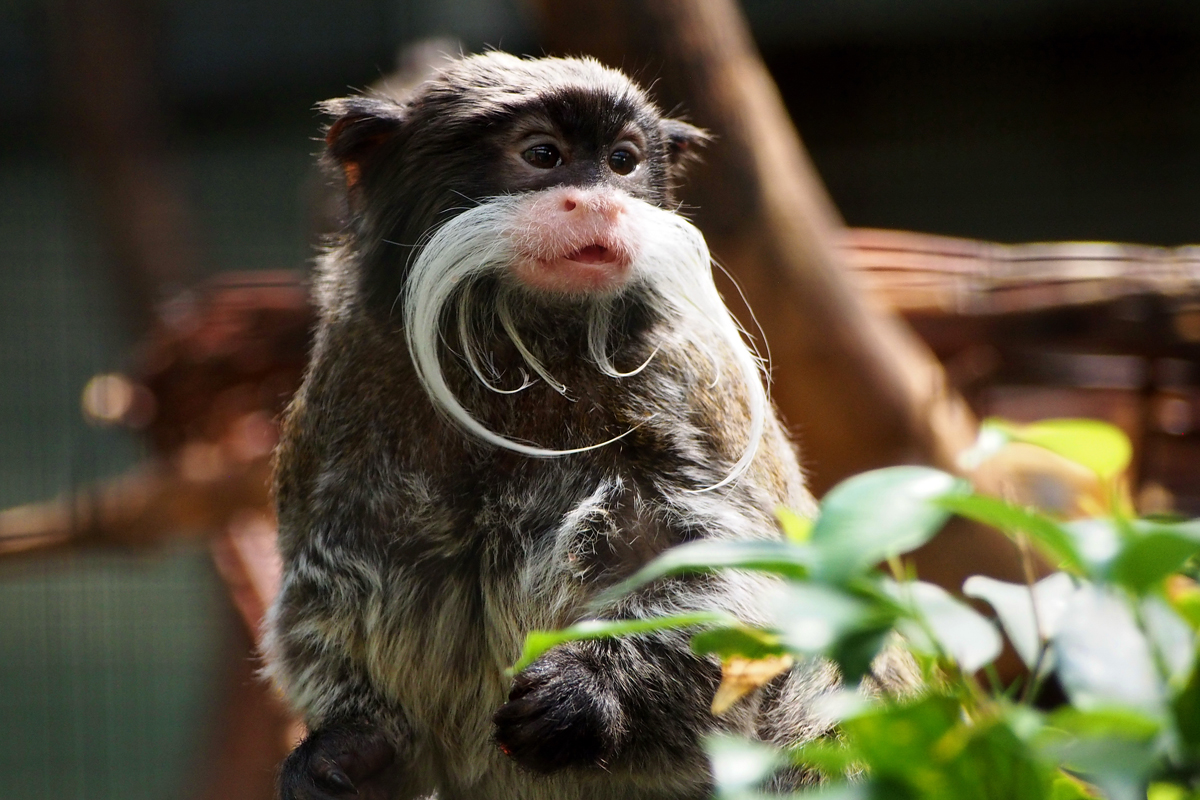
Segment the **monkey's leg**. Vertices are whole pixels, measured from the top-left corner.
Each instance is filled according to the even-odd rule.
[[[402,711],[383,699],[367,679],[366,671],[352,657],[355,625],[346,624],[347,616],[329,605],[331,591],[311,592],[303,579],[294,577],[286,582],[271,617],[268,636],[269,672],[308,725],[310,733],[282,763],[278,781],[280,800],[399,800],[420,795],[411,766],[412,737]],[[326,590],[336,578],[324,576]]]
[[[303,700],[315,696],[316,702],[304,710],[310,733],[283,762],[278,779],[279,797],[283,800],[341,800],[346,797],[361,800],[398,800],[415,797],[422,793],[414,783],[415,776],[411,766],[412,739],[400,713],[383,702],[356,673],[349,661],[328,652],[316,654],[310,650],[302,659],[284,657],[284,665],[303,666],[291,674],[306,686],[313,687],[310,693],[301,688],[298,696]]]
[[[399,796],[401,780],[396,748],[386,733],[378,726],[355,720],[347,720],[322,727],[310,733],[285,760],[279,774],[278,787],[280,800],[333,800],[343,798],[359,798],[363,800],[392,800]]]

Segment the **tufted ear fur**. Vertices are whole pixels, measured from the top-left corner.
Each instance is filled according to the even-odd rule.
[[[345,97],[322,102],[317,108],[335,118],[326,131],[327,159],[341,170],[348,193],[352,193],[362,179],[363,173],[383,145],[394,137],[403,125],[406,109],[395,101],[366,97]]]
[[[712,137],[707,131],[680,120],[667,118],[661,121],[660,126],[667,148],[667,157],[673,177],[678,178],[689,164],[699,160],[699,149],[711,141]]]

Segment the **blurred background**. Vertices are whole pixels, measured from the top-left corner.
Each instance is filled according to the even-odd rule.
[[[289,272],[307,270],[323,220],[322,179],[313,169],[321,123],[313,103],[379,82],[407,44],[435,37],[536,55],[549,49],[530,8],[509,0],[60,0],[6,0],[0,14],[0,508],[53,500],[175,452],[179,471],[203,477],[214,470],[213,452],[184,443],[179,432],[209,413],[236,427],[251,481],[270,442],[270,421],[300,369],[293,356],[253,354],[256,398],[229,393],[219,378],[179,378],[204,330],[220,350],[222,312],[195,299],[227,284],[266,292],[251,323],[234,313],[230,326],[270,325],[301,342],[309,320]],[[1200,6],[1190,0],[905,0],[743,0],[748,26],[837,211],[851,228],[895,229],[996,243],[1100,241],[1169,249],[1200,242]],[[203,511],[163,515],[182,527],[143,546],[131,539],[61,541],[17,534],[0,554],[0,800],[263,796],[270,769],[246,756],[237,735],[282,751],[286,721],[254,685],[249,627],[264,594],[252,565],[266,560],[252,517],[220,518],[222,528],[250,533],[220,545],[200,536],[213,522]],[[1172,351],[1152,362],[1125,350],[1100,363],[1044,356],[1011,368],[1022,380],[1111,393],[1077,405],[1153,434],[1191,442],[1197,364],[1179,344],[1200,341],[1195,306],[1175,307]],[[945,320],[914,320],[938,355],[965,351],[950,380],[982,414],[999,395],[969,385],[1000,351],[946,342]],[[1170,484],[1196,450],[1181,450],[1154,485],[1182,510],[1200,514],[1186,481]],[[1108,262],[1164,261],[1193,270],[1188,250],[1104,249]],[[1086,325],[1125,324],[1144,333],[1163,320],[1126,302]],[[948,258],[998,252],[939,238],[928,247]],[[652,60],[625,64],[649,84],[664,67]],[[95,521],[96,508],[77,504],[55,511]],[[135,374],[144,382],[94,382],[94,376]],[[1021,417],[1029,398],[1008,409]],[[654,24],[633,14],[629,26]]]

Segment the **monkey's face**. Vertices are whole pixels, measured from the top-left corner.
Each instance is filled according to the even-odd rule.
[[[683,122],[664,118],[641,90],[621,74],[586,59],[524,60],[497,52],[455,61],[404,103],[372,98],[349,98],[327,103],[324,108],[337,116],[327,135],[329,157],[345,176],[366,290],[378,308],[393,308],[422,244],[453,217],[493,198],[519,195],[527,199],[506,226],[518,254],[510,275],[530,289],[559,294],[607,293],[628,282],[636,241],[623,213],[634,200],[660,207],[670,206],[673,183],[706,134]]]
[[[512,249],[507,275],[534,292],[580,297],[606,295],[620,290],[628,282],[638,250],[639,233],[629,219],[632,204],[639,201],[659,206],[667,197],[659,120],[641,98],[630,98],[628,88],[620,93],[559,87],[516,105],[498,121],[488,114],[489,133],[480,137],[491,146],[481,148],[480,159],[491,163],[474,174],[490,178],[474,189],[481,204],[498,196],[521,197],[511,208],[511,216],[495,231]]]
[[[480,97],[459,110],[480,129],[464,136],[478,136],[477,163],[450,180],[458,200],[451,208],[458,213],[463,195],[484,204],[498,197],[521,197],[496,231],[513,250],[507,275],[534,292],[581,297],[610,294],[627,284],[638,249],[638,235],[630,221],[630,207],[637,201],[661,207],[668,197],[667,177],[670,161],[666,156],[662,122],[651,105],[630,84],[592,85],[569,82],[559,85],[548,83],[541,90],[519,99],[506,98],[506,113],[495,112],[492,103],[480,103]],[[490,100],[496,93],[491,88],[485,94]]]

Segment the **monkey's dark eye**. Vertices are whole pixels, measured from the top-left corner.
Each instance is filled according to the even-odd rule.
[[[548,169],[562,165],[563,161],[560,152],[553,144],[539,144],[529,148],[522,154],[525,161],[540,169]]]
[[[638,164],[638,160],[636,155],[628,149],[619,149],[612,152],[608,158],[608,165],[614,172],[620,175],[627,175],[634,171]]]

